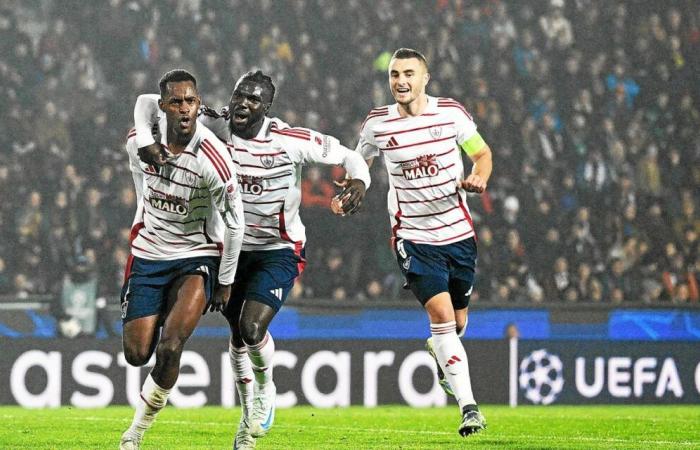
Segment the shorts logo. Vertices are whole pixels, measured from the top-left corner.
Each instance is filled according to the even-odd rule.
[[[440,126],[434,126],[429,129],[429,133],[434,140],[439,139],[442,133],[442,127]]]
[[[282,300],[282,296],[283,292],[282,288],[277,288],[269,291],[279,300]]]
[[[398,252],[401,257],[401,258],[406,259],[408,256],[405,250],[404,245],[404,241],[405,240],[401,239],[396,242],[397,253]]]
[[[410,267],[412,258],[412,256],[407,257],[402,264],[402,267],[406,270],[408,271]]]
[[[469,289],[464,295],[466,298],[466,296],[470,296],[473,290],[473,284]]]
[[[263,167],[269,169],[273,167],[275,159],[274,156],[268,155],[263,155],[259,157],[263,166]]]
[[[424,155],[412,160],[401,163],[401,167],[405,178],[408,180],[412,180],[436,176],[438,175],[439,169],[435,155]]]
[[[128,307],[129,302],[130,301],[126,300],[122,302],[121,307],[121,318],[124,319],[126,318]]]

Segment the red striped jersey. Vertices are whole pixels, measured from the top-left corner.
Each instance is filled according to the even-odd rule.
[[[428,96],[428,106],[422,115],[413,117],[400,117],[397,104],[385,106],[371,110],[362,126],[361,135],[356,149],[366,159],[382,154],[389,178],[388,209],[394,236],[415,242],[436,245],[445,245],[474,236],[473,225],[464,190],[457,187],[457,182],[465,177],[461,151],[458,145],[466,141],[476,133],[476,125],[463,106],[454,100]]]
[[[245,219],[245,235],[242,249],[248,251],[288,248],[301,248],[306,242],[305,228],[299,215],[299,207],[301,199],[301,171],[304,164],[315,163],[344,166],[351,177],[363,180],[368,188],[370,183],[368,166],[357,153],[341,145],[336,138],[305,128],[291,127],[280,119],[266,117],[258,136],[252,139],[244,139],[232,134],[228,126],[228,115],[225,107],[219,114],[204,107],[198,119],[212,129],[221,139],[226,141],[237,171],[242,196]]]
[[[224,144],[202,124],[198,123],[193,137],[183,153],[176,156],[169,154],[166,165],[159,168],[147,165],[140,160],[137,152],[136,131],[130,131],[126,145],[138,200],[138,209],[133,225],[131,239],[131,251],[134,256],[150,260],[160,260],[204,256],[221,256],[226,223],[241,223],[240,211],[236,212],[238,189],[236,169]],[[162,145],[166,149],[166,119],[162,116],[158,121]]]

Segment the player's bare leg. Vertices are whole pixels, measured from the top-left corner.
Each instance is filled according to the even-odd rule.
[[[465,436],[485,428],[485,422],[477,406],[472,392],[467,355],[456,330],[456,314],[449,293],[443,292],[432,297],[424,305],[430,321],[433,350],[439,365],[444,372],[446,378],[453,391],[462,413],[462,422],[459,428],[459,433]],[[464,316],[466,320],[466,310]]]
[[[131,426],[123,433],[120,444],[120,449],[138,449],[145,432],[152,424],[158,412],[165,406],[168,396],[178,377],[181,353],[185,343],[196,327],[204,310],[206,303],[203,279],[201,275],[189,275],[179,279],[170,290],[168,298],[168,310],[160,339],[156,348],[156,365],[144,382],[141,393],[141,400],[137,406]]]
[[[468,323],[468,307],[465,308],[454,310],[456,326],[456,331],[459,337],[463,337],[466,332],[466,330]]]
[[[253,381],[254,377],[250,360],[247,349],[240,334],[239,327],[239,321],[242,304],[232,308],[230,316],[226,316],[228,321],[231,333],[229,344],[229,358],[234,376],[234,380],[241,406],[241,416],[234,440],[233,447],[234,450],[246,450],[255,448],[256,440],[250,434],[250,417],[252,409],[253,399]]]
[[[159,331],[158,322],[161,315],[153,315],[132,320],[123,325],[123,348],[125,359],[130,365],[139,367],[145,365],[150,359],[157,345]]]
[[[272,364],[275,348],[273,338],[268,332],[268,327],[276,312],[272,307],[259,302],[246,300],[243,305],[239,323],[240,334],[247,347],[255,379],[254,388],[253,408],[251,414],[250,432],[253,437],[264,437],[274,424],[276,388],[273,381]]]

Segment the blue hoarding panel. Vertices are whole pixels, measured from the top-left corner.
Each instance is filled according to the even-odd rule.
[[[670,311],[638,310],[617,310],[610,314],[608,335],[611,340],[650,340],[654,341],[673,340],[700,340],[700,312],[674,310]]]

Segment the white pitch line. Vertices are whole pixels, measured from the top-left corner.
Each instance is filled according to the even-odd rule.
[[[321,430],[342,431],[356,433],[360,432],[375,433],[390,433],[447,436],[454,436],[455,432],[420,430],[386,429],[325,426],[321,425],[289,425],[279,424],[273,428],[290,429],[304,428],[302,430]],[[529,434],[504,434],[496,432],[492,434],[486,431],[490,438],[519,439],[527,441],[541,441],[550,442],[562,437],[556,436],[533,436]],[[628,439],[575,436],[566,436],[565,439],[569,441],[575,441],[596,443],[619,443],[623,444],[638,443],[635,438]],[[171,425],[211,426],[234,427],[238,423],[230,422],[205,422],[162,419],[156,423]],[[685,441],[651,440],[645,439],[644,442],[649,444],[666,445],[697,446],[700,442],[696,441]],[[97,421],[126,423],[131,420],[127,418],[87,417],[68,418],[78,421]],[[9,415],[1,415],[2,419],[19,419],[24,417]]]

